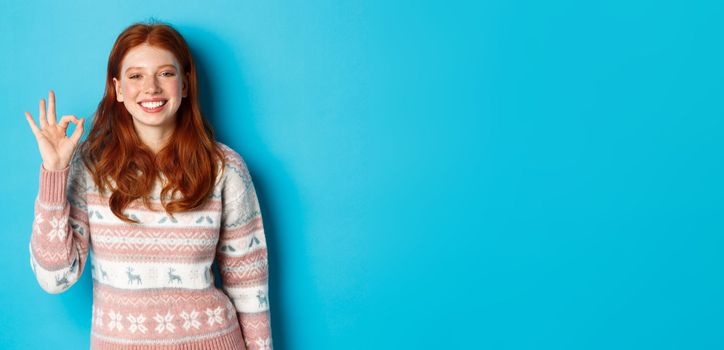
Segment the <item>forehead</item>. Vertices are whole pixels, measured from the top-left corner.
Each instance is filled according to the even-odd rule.
[[[178,61],[174,55],[168,50],[146,44],[143,44],[130,49],[123,59],[121,71],[125,71],[129,67],[152,68],[170,64],[180,69]]]

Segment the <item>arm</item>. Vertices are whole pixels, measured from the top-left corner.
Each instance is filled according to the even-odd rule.
[[[220,237],[217,249],[217,259],[222,279],[222,289],[232,300],[235,307],[247,348],[251,350],[261,349],[272,350],[270,314],[268,295],[268,271],[267,248],[260,209],[254,186],[244,160],[236,152],[232,151],[226,157],[225,175],[222,196],[222,216]]]
[[[86,195],[86,186],[82,162],[79,156],[75,156],[70,164],[63,169],[51,171],[41,165],[39,187],[39,192],[35,202],[35,213],[32,232],[29,246],[31,267],[41,287],[47,292],[53,294],[62,293],[76,283],[83,271],[88,255],[88,221]]]

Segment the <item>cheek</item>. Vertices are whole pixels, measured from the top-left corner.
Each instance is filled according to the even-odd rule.
[[[134,83],[130,82],[131,83],[122,84],[121,89],[123,93],[125,96],[134,97],[137,93],[139,89]]]
[[[171,95],[175,96],[179,96],[181,93],[181,85],[180,81],[176,80],[172,81],[169,81],[165,84],[164,89],[166,91]]]

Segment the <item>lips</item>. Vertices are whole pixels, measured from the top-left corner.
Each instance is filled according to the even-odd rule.
[[[151,100],[149,101],[145,101],[139,102],[139,104],[144,111],[148,113],[156,113],[160,111],[164,108],[168,101],[169,100]]]

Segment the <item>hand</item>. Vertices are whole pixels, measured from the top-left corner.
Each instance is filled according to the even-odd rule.
[[[46,113],[45,99],[41,99],[39,104],[40,122],[40,128],[37,127],[33,118],[29,112],[24,113],[32,131],[36,138],[43,162],[43,165],[46,170],[61,170],[67,167],[70,163],[71,158],[76,147],[83,132],[84,118],[79,119],[73,115],[63,115],[60,122],[56,124],[55,100],[55,93],[51,90],[48,97],[48,108]],[[70,121],[77,125],[70,138],[66,137],[66,131]]]

